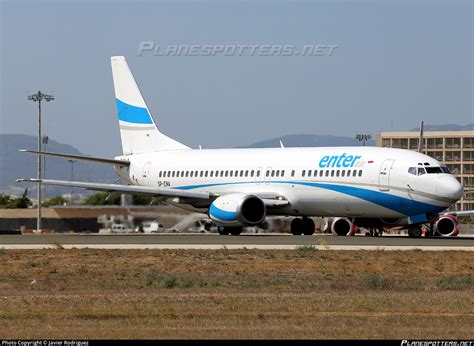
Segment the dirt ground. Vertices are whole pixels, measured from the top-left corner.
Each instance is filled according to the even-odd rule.
[[[474,256],[472,252],[452,251],[442,252],[408,251],[319,251],[311,247],[301,247],[295,250],[70,250],[0,250],[0,339],[87,338],[220,338],[324,338],[467,339],[474,339]]]

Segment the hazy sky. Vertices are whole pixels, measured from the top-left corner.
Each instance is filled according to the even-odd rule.
[[[0,133],[36,134],[37,105],[26,99],[27,91],[54,92],[57,101],[44,105],[44,133],[61,142],[73,145],[84,153],[109,156],[121,153],[109,57],[122,54],[126,57],[160,129],[167,134],[193,147],[232,147],[287,134],[305,133],[353,136],[357,132],[377,133],[382,130],[403,130],[416,127],[422,118],[429,124],[457,123],[461,125],[473,122],[473,6],[471,1],[378,1],[252,2],[240,1],[212,2],[208,1],[176,2],[39,2],[1,1],[1,96]],[[165,49],[169,45],[290,45],[300,48],[306,45],[338,45],[331,56],[223,56],[155,56],[151,53],[136,55],[140,41],[154,41]]]

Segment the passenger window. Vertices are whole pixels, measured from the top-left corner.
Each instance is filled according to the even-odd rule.
[[[267,170],[266,173],[266,177],[269,177],[270,173],[270,170]]]
[[[245,177],[249,177],[248,176],[249,171],[247,169],[245,172]]]
[[[308,170],[308,177],[312,177],[311,176],[312,171],[310,170]]]
[[[205,177],[208,177],[208,171],[205,171]]]
[[[319,176],[322,177],[323,175],[323,170],[319,171]]]
[[[162,174],[161,170],[160,172],[159,170],[159,176],[161,179]]]
[[[291,175],[291,177],[294,177],[295,175],[295,170],[292,170]]]
[[[302,177],[305,177],[305,170],[303,170],[302,173]]]
[[[229,172],[229,176],[232,177],[233,176],[233,172],[231,169]]]
[[[336,176],[339,177],[340,173],[340,170],[337,170],[336,172]]]
[[[251,170],[251,177],[254,177],[254,170]]]
[[[271,173],[271,177],[274,177],[275,173],[275,170],[272,170]]]
[[[282,170],[281,173],[281,177],[284,177],[285,173],[285,170]]]
[[[353,170],[353,172],[352,176],[355,177],[357,174],[357,170]]]
[[[326,174],[325,174],[327,178],[329,175],[329,170],[326,170]]]
[[[416,167],[409,167],[408,172],[410,174],[414,175],[418,174],[416,172]]]
[[[240,173],[240,177],[243,177],[243,170],[241,170]]]
[[[362,175],[362,170],[359,170],[359,172],[358,176],[361,177]]]
[[[257,170],[256,175],[258,177],[260,177],[260,170]]]
[[[183,170],[181,173],[181,177],[184,177],[185,172]]]
[[[333,171],[335,170],[331,170],[331,177],[334,177],[335,172]]]
[[[345,177],[345,172],[347,171],[343,170],[341,172],[341,176],[344,177]]]
[[[276,177],[279,177],[279,172],[281,171],[277,170],[276,171]]]
[[[314,172],[313,176],[316,177],[317,177],[318,171],[316,170],[314,170]]]
[[[225,173],[225,177],[228,177],[228,171],[226,169]]]

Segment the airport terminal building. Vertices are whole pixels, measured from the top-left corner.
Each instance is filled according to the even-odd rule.
[[[459,202],[452,206],[452,210],[462,211],[469,210],[474,210],[474,131],[428,131],[424,133],[424,150],[426,154],[444,163],[464,187],[465,193],[463,197]],[[377,135],[376,141],[376,145],[380,147],[384,147],[408,149],[416,151],[418,147],[419,136],[419,132],[383,132]]]

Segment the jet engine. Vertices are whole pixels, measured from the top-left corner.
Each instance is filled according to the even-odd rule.
[[[337,217],[332,220],[330,228],[332,233],[335,235],[342,236],[354,236],[357,230],[357,226],[351,221],[347,218]]]
[[[248,226],[261,224],[265,220],[266,210],[264,202],[256,196],[236,193],[237,194],[230,194],[219,197],[213,201],[209,209],[209,215],[213,222],[218,226],[233,227]]]
[[[440,216],[438,220],[434,224],[434,228],[435,234],[446,237],[450,237],[457,236],[460,232],[460,224],[456,216],[449,214],[445,214]]]

